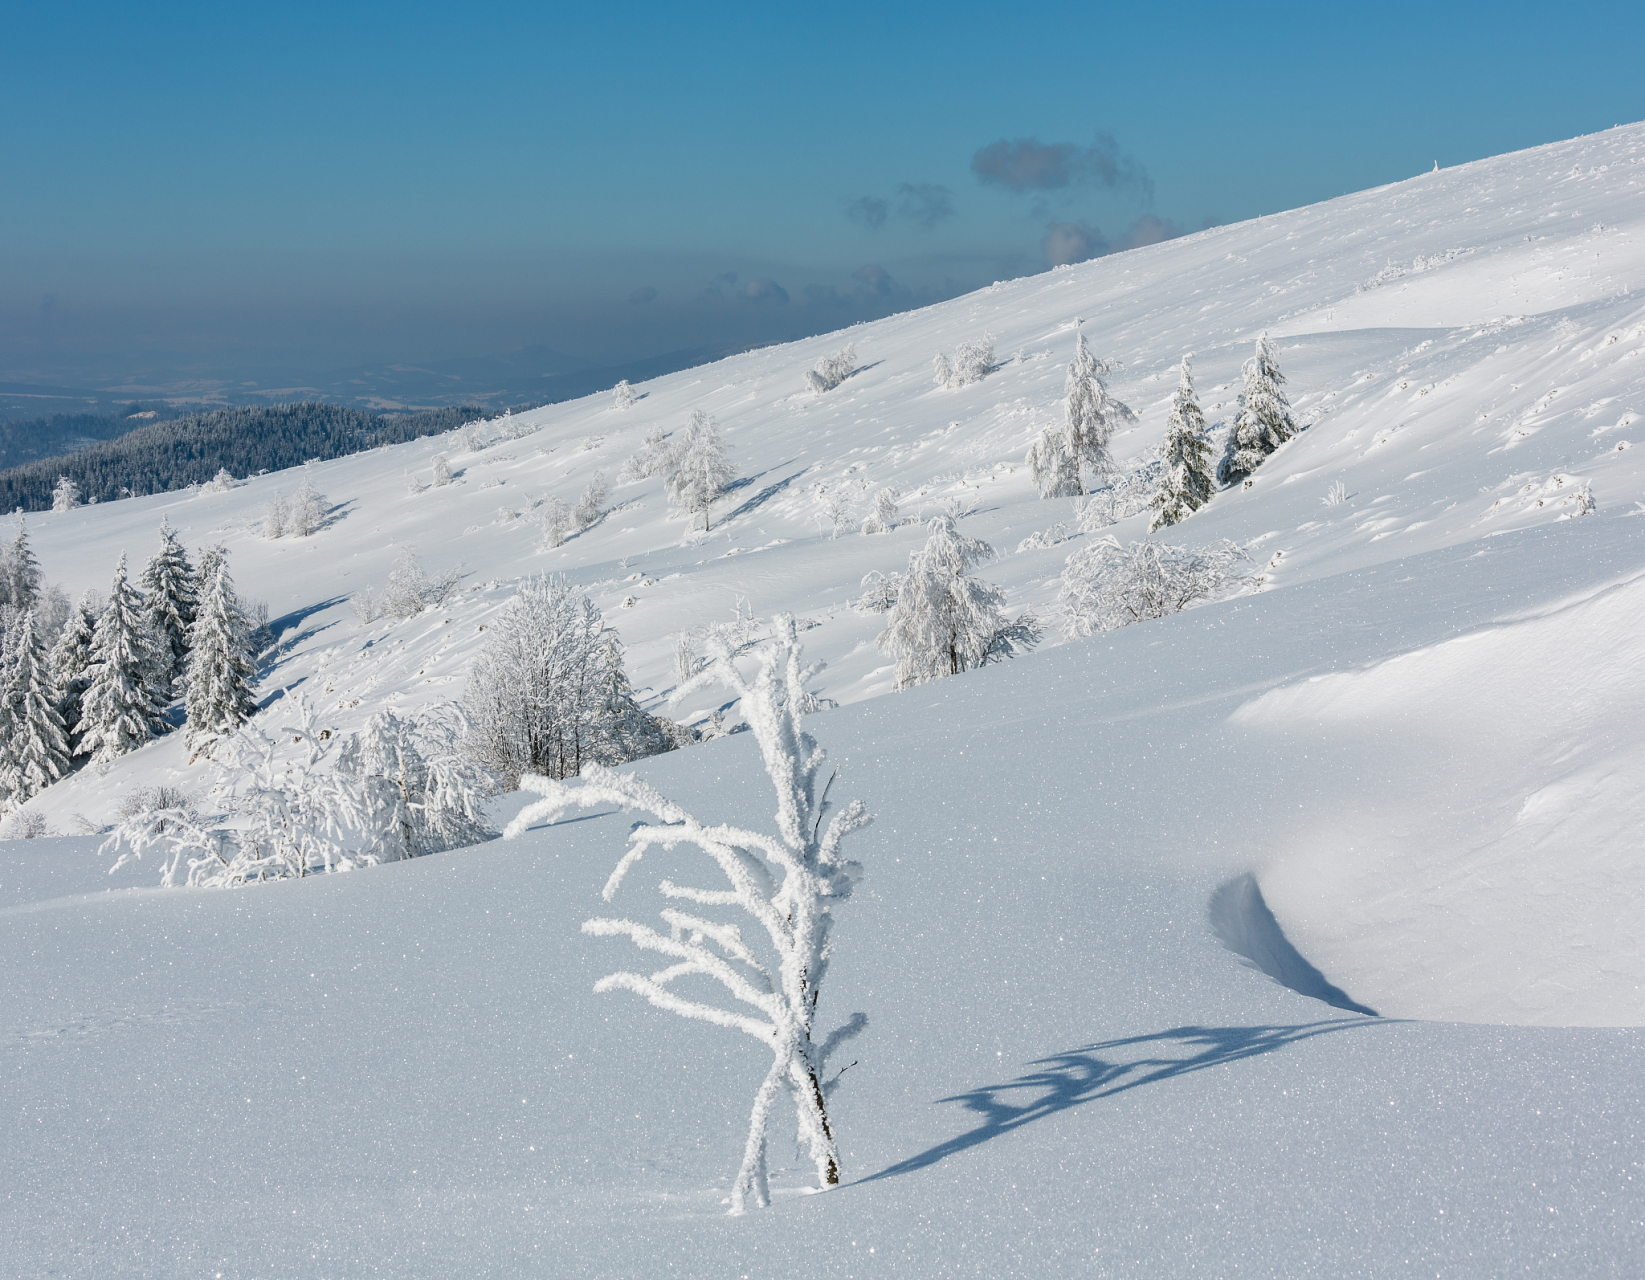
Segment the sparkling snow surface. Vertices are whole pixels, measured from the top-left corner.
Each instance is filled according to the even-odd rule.
[[[841,914],[825,1004],[871,1017],[833,1104],[848,1185],[804,1196],[801,1160],[779,1143],[776,1205],[736,1221],[722,1216],[764,1050],[590,987],[633,951],[577,932],[623,846],[629,819],[598,814],[471,850],[354,874],[224,892],[157,891],[149,863],[108,878],[93,836],[0,844],[1,1274],[97,1276],[705,1276],[1630,1275],[1645,1255],[1645,797],[1645,296],[1645,126],[1630,126],[1007,284],[926,310],[657,380],[624,412],[605,396],[527,414],[538,431],[469,453],[451,436],[320,465],[316,481],[340,510],[313,539],[267,542],[252,531],[262,503],[294,475],[263,476],[225,495],[165,495],[29,519],[48,579],[105,589],[119,551],[146,557],[163,511],[191,549],[221,538],[243,594],[267,599],[284,630],[259,692],[301,689],[345,732],[377,708],[455,698],[487,621],[522,574],[560,570],[586,585],[628,643],[636,687],[667,693],[675,632],[730,617],[734,602],[800,614],[822,693],[844,704],[807,722],[878,820],[853,846],[868,874]],[[1261,588],[1232,599],[893,696],[877,618],[845,607],[866,571],[900,569],[923,532],[826,535],[818,486],[900,487],[908,518],[956,496],[977,508],[960,525],[1005,553],[983,573],[1047,614],[1069,544],[1012,554],[1072,507],[1036,499],[1022,457],[1034,432],[1057,417],[1076,316],[1096,353],[1126,361],[1110,388],[1142,416],[1117,451],[1137,463],[1156,445],[1185,350],[1209,421],[1227,422],[1256,333],[1271,329],[1305,433],[1168,537],[1251,543]],[[655,482],[618,484],[617,469],[654,425],[677,431],[694,406],[716,414],[744,484],[704,540],[686,539]],[[1378,1019],[1287,991],[1220,946],[1206,916],[1217,887],[1250,872],[1300,953]],[[761,825],[772,807],[751,740],[737,736],[633,766],[702,817]],[[174,738],[55,788],[36,803],[60,832],[77,812],[101,824],[130,786],[202,779]],[[410,544],[430,571],[465,566],[462,602],[405,622],[360,625],[346,603]],[[532,499],[576,496],[597,467],[612,481],[612,514],[558,551],[540,551]],[[989,333],[1004,364],[974,387],[934,388],[930,357]],[[851,340],[865,368],[824,397],[803,388],[803,370]],[[651,919],[657,878],[695,866],[651,856],[618,905]],[[443,450],[458,483],[409,495]]]

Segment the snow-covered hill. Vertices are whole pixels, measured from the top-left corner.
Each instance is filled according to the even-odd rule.
[[[146,556],[163,513],[190,547],[224,540],[241,591],[268,600],[283,634],[260,691],[303,690],[340,732],[377,710],[456,698],[488,621],[524,575],[558,571],[585,585],[627,641],[635,684],[659,701],[672,684],[674,636],[749,608],[799,614],[833,709],[810,723],[879,820],[861,839],[868,878],[842,918],[831,1001],[872,1018],[838,1111],[849,1186],[728,1225],[717,1217],[760,1061],[728,1037],[589,991],[616,947],[579,936],[627,828],[615,814],[362,875],[220,893],[150,891],[152,868],[123,869],[112,894],[88,839],[2,845],[8,1102],[6,1239],[15,1274],[783,1274],[802,1266],[821,1275],[1626,1274],[1645,1246],[1645,1148],[1636,1123],[1645,1003],[1645,877],[1637,853],[1645,818],[1645,440],[1645,126],[1630,126],[990,288],[936,307],[658,379],[625,411],[604,396],[532,412],[472,452],[448,436],[315,466],[336,516],[311,539],[260,538],[260,507],[294,475],[261,476],[226,494],[164,495],[31,519],[45,575],[73,590],[105,586],[120,550]],[[878,537],[827,528],[834,498],[896,485],[907,517],[958,501],[964,530],[1006,553],[983,573],[1053,623],[1057,575],[1080,539],[1017,553],[1020,542],[1071,518],[1071,502],[1038,500],[1022,457],[1037,429],[1056,419],[1078,322],[1097,354],[1125,361],[1110,388],[1140,414],[1117,453],[1141,464],[1160,439],[1178,360],[1190,351],[1208,418],[1227,421],[1256,335],[1271,331],[1306,432],[1172,533],[1172,541],[1247,544],[1262,582],[1242,596],[894,695],[876,617],[849,608],[864,573],[900,569],[925,536],[915,522]],[[654,426],[677,431],[694,408],[716,415],[743,482],[704,538],[669,516],[659,481],[619,484],[618,469]],[[1356,1001],[1408,1022],[1367,1021],[1276,986],[1219,945],[1207,914],[1217,888],[1250,873],[1299,951]],[[761,824],[769,807],[750,742],[739,735],[634,766],[707,816]],[[130,786],[199,779],[175,738],[52,789],[35,803],[64,832],[76,813],[102,823]],[[361,624],[347,603],[410,546],[431,572],[463,567],[460,599],[409,621]],[[542,550],[534,502],[575,497],[597,469],[612,481],[611,514],[559,549]],[[975,386],[937,389],[931,357],[987,334],[1004,363]],[[824,397],[804,388],[803,371],[850,340],[864,367]],[[455,484],[409,493],[443,451]]]

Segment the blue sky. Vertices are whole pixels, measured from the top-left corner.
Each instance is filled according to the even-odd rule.
[[[601,363],[695,345],[796,337],[1176,230],[1238,220],[1645,116],[1645,5],[1633,4],[1300,5],[1104,4],[333,5],[35,4],[10,12],[0,52],[0,375],[125,373],[148,367],[243,372],[482,354],[541,342]]]

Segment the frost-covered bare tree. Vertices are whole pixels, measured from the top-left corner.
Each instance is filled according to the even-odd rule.
[[[264,536],[271,539],[280,539],[288,532],[290,517],[290,501],[283,492],[277,492],[265,505],[262,523]]]
[[[298,537],[306,537],[321,529],[328,509],[327,499],[318,489],[310,472],[305,468],[304,477],[290,504],[287,526],[290,533]]]
[[[729,887],[701,888],[661,881],[663,896],[699,908],[736,908],[749,915],[765,937],[765,945],[746,940],[738,924],[696,909],[665,908],[666,933],[629,919],[597,918],[584,922],[584,932],[597,937],[628,937],[637,947],[669,958],[665,966],[649,974],[621,971],[599,980],[595,991],[630,990],[666,1011],[743,1032],[769,1048],[773,1061],[755,1096],[744,1154],[732,1189],[731,1213],[769,1205],[767,1150],[772,1107],[785,1090],[793,1101],[799,1138],[807,1145],[820,1189],[839,1184],[839,1150],[826,1106],[839,1077],[826,1081],[825,1066],[834,1050],[868,1024],[859,1012],[825,1036],[817,1035],[819,996],[832,956],[833,906],[849,897],[862,868],[842,855],[843,840],[872,820],[859,800],[830,817],[824,752],[802,725],[809,677],[792,617],[778,616],[775,642],[755,652],[756,670],[746,677],[725,636],[712,637],[713,660],[697,682],[719,682],[739,699],[777,797],[776,835],[703,822],[638,778],[593,765],[576,788],[541,777],[525,779],[524,786],[542,795],[508,826],[504,838],[516,837],[537,822],[554,821],[573,808],[615,804],[651,815],[656,822],[638,824],[602,895],[609,902],[648,849],[696,845],[714,862]],[[701,977],[719,982],[725,998],[716,1002],[676,990],[675,983]]]
[[[412,617],[426,609],[444,604],[457,590],[461,577],[461,569],[452,569],[436,578],[429,578],[423,570],[414,550],[408,547],[403,550],[389,574],[381,605],[381,613],[399,619]]]
[[[1265,330],[1258,338],[1255,355],[1242,366],[1244,386],[1240,410],[1229,442],[1231,451],[1220,467],[1221,478],[1227,483],[1233,483],[1251,474],[1282,444],[1294,437],[1299,430],[1283,388],[1286,379],[1280,371],[1272,342]]]
[[[981,340],[963,343],[956,348],[952,359],[940,353],[933,359],[934,384],[947,389],[955,389],[979,382],[997,367],[992,340],[985,338]]]
[[[888,574],[875,570],[861,578],[862,593],[853,603],[853,608],[861,612],[876,613],[889,612],[896,604],[904,576],[900,573],[893,572]]]
[[[1174,613],[1220,592],[1234,577],[1239,563],[1250,559],[1244,550],[1229,540],[1202,547],[1177,546],[1145,540],[1123,545],[1110,534],[1070,555],[1060,582],[1059,601],[1065,615],[1067,636],[1077,638]]]
[[[564,545],[569,531],[573,526],[573,515],[571,509],[558,497],[551,496],[544,502],[540,523],[542,537],[541,544],[543,549],[555,549]]]
[[[736,473],[727,460],[715,420],[699,410],[694,410],[677,448],[666,481],[667,490],[677,509],[689,517],[701,512],[704,519],[704,531],[709,530],[711,506],[724,492]]]
[[[1054,426],[1046,426],[1031,447],[1026,459],[1042,498],[1078,496],[1084,493],[1080,478],[1080,461],[1070,447],[1066,431]]]
[[[856,355],[853,344],[829,356],[819,359],[814,368],[806,372],[806,384],[818,395],[822,395],[844,382],[856,370]]]
[[[924,548],[910,555],[908,571],[902,576],[886,627],[877,641],[881,649],[896,660],[896,687],[900,689],[958,673],[1033,647],[1039,632],[1030,614],[1010,622],[1003,613],[1004,591],[972,574],[971,569],[994,558],[994,549],[984,541],[963,536],[950,515],[942,514],[928,522],[929,536]]]
[[[1150,534],[1163,526],[1177,524],[1211,499],[1216,488],[1210,448],[1205,438],[1205,422],[1193,385],[1189,359],[1186,355],[1181,362],[1179,384],[1173,396],[1166,437],[1161,447],[1162,467],[1158,486],[1150,504],[1155,510],[1149,528]]]
[[[876,494],[874,500],[874,510],[864,520],[861,527],[862,534],[881,534],[891,532],[899,523],[898,491],[895,487],[887,486],[880,489]]]
[[[619,381],[613,389],[613,400],[614,408],[621,410],[631,407],[636,401],[636,394],[627,379]]]
[[[1122,367],[1117,362],[1095,357],[1079,331],[1074,358],[1070,364],[1065,384],[1065,432],[1069,451],[1074,457],[1076,466],[1082,464],[1091,470],[1099,480],[1110,475],[1115,468],[1108,447],[1118,424],[1136,421],[1136,416],[1130,408],[1108,394],[1103,378]]]
[[[667,474],[673,467],[675,460],[675,449],[661,426],[656,426],[645,438],[641,448],[626,460],[620,472],[620,479],[631,482],[646,479],[659,474]]]
[[[579,530],[588,529],[598,522],[605,513],[603,506],[608,494],[607,484],[603,472],[596,470],[583,492],[574,513],[575,522]]]

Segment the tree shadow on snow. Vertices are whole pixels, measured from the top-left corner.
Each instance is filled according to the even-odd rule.
[[[750,513],[784,490],[796,479],[807,471],[809,467],[803,467],[798,471],[783,479],[768,485],[727,514],[720,516],[722,526],[737,517]],[[741,478],[727,486],[728,493],[751,485],[758,479],[769,473],[773,468],[756,477]]]
[[[1289,1026],[1181,1027],[1157,1033],[1102,1042],[1035,1061],[1032,1065],[1044,1068],[1007,1083],[987,1085],[938,1101],[959,1103],[982,1117],[981,1123],[967,1131],[859,1181],[870,1182],[927,1168],[950,1156],[1057,1113],[1139,1087],[1160,1083],[1175,1077],[1269,1053],[1317,1036],[1360,1028],[1386,1026],[1389,1022],[1352,1018]]]

